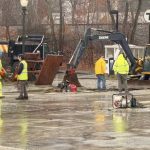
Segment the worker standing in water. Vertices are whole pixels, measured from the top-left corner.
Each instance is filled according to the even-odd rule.
[[[105,77],[106,69],[106,63],[104,57],[105,56],[102,56],[96,61],[95,66],[95,72],[97,79],[97,89],[101,91],[102,90],[106,90],[106,81]]]
[[[5,76],[6,72],[2,65],[2,60],[1,62],[2,56],[2,51],[0,49],[0,98],[4,98],[2,90],[2,78]]]
[[[113,69],[116,75],[117,75],[118,83],[118,89],[120,94],[123,90],[125,90],[126,93],[128,93],[127,82],[127,76],[129,72],[129,65],[123,53],[120,53],[113,66]]]
[[[28,69],[27,71],[28,66],[26,60],[25,62],[24,57],[21,53],[19,56],[18,54],[18,59],[20,63],[19,64],[18,73],[17,71],[17,76],[18,86],[20,93],[19,97],[16,98],[16,100],[23,100],[27,99],[26,100],[28,99],[27,87],[28,73]]]

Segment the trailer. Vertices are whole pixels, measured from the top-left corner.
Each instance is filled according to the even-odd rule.
[[[12,77],[13,82],[15,78],[14,78],[17,71],[18,62],[18,58],[17,58],[19,54],[23,54],[28,64],[28,70],[29,80],[34,81],[35,81],[35,84],[40,85],[47,85],[52,84],[54,78],[58,70],[60,65],[61,65],[63,60],[63,56],[59,51],[57,52],[50,50],[47,42],[47,38],[43,35],[26,35],[24,44],[23,41],[21,40],[23,40],[22,36],[18,36],[15,42],[11,40],[8,42],[1,42],[1,46],[3,47],[6,46],[8,50],[2,51],[6,54],[5,55],[7,54],[9,61],[5,61],[8,63],[5,66],[7,71],[8,70],[11,71]],[[24,46],[24,51],[21,50],[23,49],[22,47]],[[44,67],[47,66],[46,68]]]

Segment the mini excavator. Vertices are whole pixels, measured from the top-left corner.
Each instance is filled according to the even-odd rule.
[[[68,82],[74,84],[77,86],[81,86],[79,81],[78,80],[77,75],[75,72],[76,68],[77,68],[79,63],[80,63],[81,58],[83,55],[85,51],[88,46],[88,42],[91,41],[95,40],[100,41],[111,41],[115,43],[120,45],[122,48],[131,65],[130,66],[130,74],[132,75],[136,75],[137,73],[139,77],[139,81],[141,79],[145,80],[149,80],[150,76],[150,45],[147,45],[145,51],[145,53],[143,57],[144,58],[142,62],[133,56],[132,52],[130,48],[127,40],[125,36],[125,35],[120,32],[113,31],[113,32],[108,31],[100,29],[93,28],[89,28],[85,31],[84,36],[82,40],[81,38],[76,48],[67,65],[67,69],[63,80],[66,81],[64,80],[70,81]],[[140,77],[139,75],[140,73]]]

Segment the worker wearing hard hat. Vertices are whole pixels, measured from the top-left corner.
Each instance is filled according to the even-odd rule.
[[[106,81],[105,77],[106,69],[106,63],[104,59],[104,56],[102,56],[96,61],[95,66],[95,73],[97,77],[97,89],[100,90],[106,90]]]
[[[1,59],[2,57],[2,51],[0,49],[0,98],[4,98],[2,91],[2,78],[5,76],[6,72],[2,65]]]
[[[20,54],[18,57],[19,63],[20,61],[18,71],[16,77],[17,75],[18,86],[20,93],[19,97],[15,98],[18,100],[23,100],[28,99],[27,87],[25,86],[27,86],[28,74],[27,67],[28,67],[27,63],[24,59],[24,56]]]
[[[122,53],[120,53],[113,66],[113,69],[116,75],[117,75],[118,81],[118,86],[119,92],[122,92],[124,89],[126,93],[128,92],[127,83],[127,76],[129,72],[129,65],[126,59],[125,58],[124,54]]]

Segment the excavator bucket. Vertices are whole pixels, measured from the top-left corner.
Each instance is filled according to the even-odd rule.
[[[68,83],[76,85],[77,87],[81,87],[81,85],[78,79],[77,75],[75,71],[75,69],[70,69],[66,71],[63,79],[63,82],[67,81]]]

